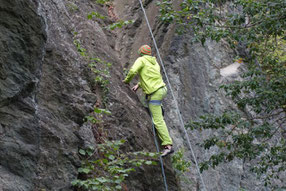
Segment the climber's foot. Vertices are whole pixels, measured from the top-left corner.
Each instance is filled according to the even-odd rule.
[[[173,153],[175,151],[173,150],[171,145],[167,145],[163,148],[165,149],[162,151],[161,157],[166,157],[168,155]]]

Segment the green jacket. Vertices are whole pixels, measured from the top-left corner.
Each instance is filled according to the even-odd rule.
[[[156,60],[156,58],[148,55],[144,55],[144,56],[138,58],[130,69],[130,70],[124,81],[125,83],[129,83],[136,74],[139,73],[140,79],[139,85],[143,90],[145,94],[150,94],[154,92],[165,85],[162,78],[160,71],[160,67]]]

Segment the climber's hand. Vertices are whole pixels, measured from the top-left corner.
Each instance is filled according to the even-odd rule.
[[[136,92],[138,90],[139,86],[138,84],[133,87],[132,88],[133,91]]]

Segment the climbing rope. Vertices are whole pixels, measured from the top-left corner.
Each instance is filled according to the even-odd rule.
[[[157,140],[155,127],[153,118],[150,110],[149,109],[149,113],[152,119],[152,125],[154,140],[156,147],[157,153],[159,153],[160,152],[158,142]],[[168,191],[168,187],[166,178],[165,174],[164,165],[161,155],[160,156],[160,161],[162,173],[163,179],[164,181],[165,191]]]
[[[144,14],[147,25],[153,41],[156,51],[165,75],[170,91],[175,102],[176,111],[177,111],[181,125],[182,128],[186,136],[187,142],[194,160],[195,162],[196,168],[197,170],[202,183],[203,190],[206,191],[207,191],[206,186],[204,182],[204,180],[200,172],[198,163],[194,152],[191,144],[189,136],[185,128],[182,116],[179,108],[178,103],[175,96],[171,85],[166,71],[162,60],[160,54],[159,50],[150,25],[148,18],[143,5],[142,0],[139,0],[141,7],[142,10]]]

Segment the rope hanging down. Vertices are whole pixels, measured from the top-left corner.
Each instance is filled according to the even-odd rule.
[[[149,22],[148,18],[143,5],[142,0],[139,0],[141,7],[142,10],[144,14],[147,25],[153,41],[156,51],[165,75],[170,91],[175,102],[175,106],[178,114],[181,125],[181,127],[183,130],[186,136],[187,142],[194,160],[195,162],[196,168],[197,170],[202,183],[203,190],[206,191],[207,191],[206,186],[204,182],[203,178],[200,172],[197,160],[191,144],[189,136],[185,128],[182,116],[179,108],[178,103],[175,96],[171,85],[167,74],[162,60],[160,54],[159,50],[150,25]]]
[[[158,142],[157,140],[155,127],[152,115],[150,110],[149,109],[150,116],[151,114],[152,121],[152,125],[154,140],[156,147],[156,149],[158,153],[160,152]],[[161,155],[160,157],[160,161],[162,173],[163,179],[164,181],[165,191],[168,191],[168,187],[166,178],[165,173],[163,161]]]

